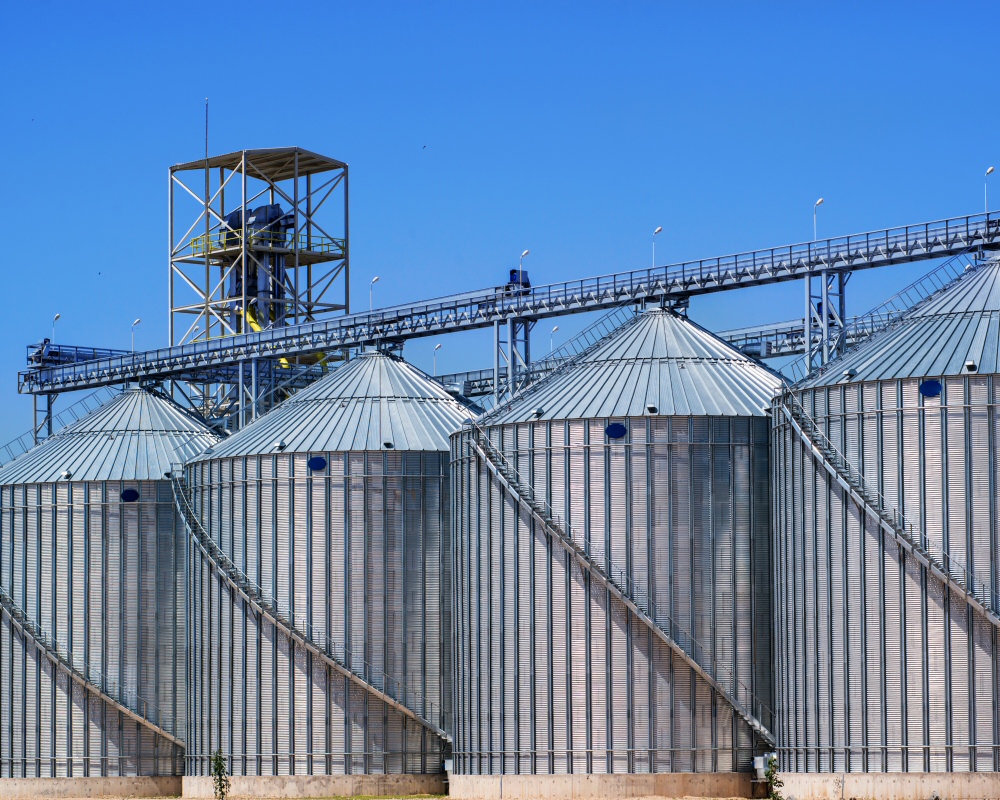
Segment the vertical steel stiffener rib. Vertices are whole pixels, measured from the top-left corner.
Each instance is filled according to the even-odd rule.
[[[702,649],[692,637],[671,621],[671,629],[676,628],[676,633],[666,631],[645,608],[649,598],[643,598],[641,586],[630,590],[617,581],[612,573],[617,570],[625,577],[626,573],[610,565],[610,571],[596,562],[594,556],[570,535],[565,533],[546,505],[535,500],[533,493],[481,428],[473,422],[466,430],[470,433],[470,446],[494,476],[552,539],[559,543],[598,583],[604,587],[715,690],[759,736],[772,746],[776,744],[774,736],[761,720],[755,709],[765,710],[746,687],[735,687],[731,690],[720,682],[714,674],[716,669],[704,666],[693,652]],[[734,692],[747,695],[755,710],[748,709]],[[682,634],[689,640],[690,648],[686,649],[678,642],[676,634]]]
[[[864,478],[830,442],[790,392],[784,392],[779,401],[781,412],[811,454],[853,500],[861,508],[878,522],[905,551],[909,553],[935,577],[964,599],[971,608],[985,616],[995,627],[1000,628],[1000,618],[991,599],[989,589],[943,548],[932,548],[925,534],[917,530],[874,488],[868,485]]]
[[[115,708],[120,712],[176,746],[183,748],[185,743],[153,722],[140,712],[130,707],[126,701],[111,694],[112,689],[93,682],[76,667],[71,657],[61,652],[56,642],[18,606],[4,588],[0,585],[0,610],[23,636],[31,641],[34,645],[50,662],[89,692]]]
[[[275,598],[268,598],[264,591],[239,569],[203,528],[189,502],[181,474],[183,467],[175,466],[171,473],[171,484],[177,509],[191,538],[212,570],[241,598],[292,640],[354,683],[366,692],[421,725],[446,742],[451,742],[450,734],[350,668],[331,652],[329,645],[325,646],[316,641],[307,631],[300,630],[294,614],[278,607]]]

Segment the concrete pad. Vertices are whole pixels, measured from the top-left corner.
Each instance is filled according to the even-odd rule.
[[[501,775],[450,775],[449,796],[463,800],[623,800],[645,797],[751,798],[750,775],[745,773],[659,773],[661,774]]]
[[[442,795],[448,793],[444,774],[397,774],[393,775],[349,775],[315,776],[298,775],[282,776],[230,776],[230,797],[235,798],[319,798],[335,796],[370,796],[385,797],[430,794]],[[214,799],[214,787],[211,776],[190,776],[183,778],[183,798]]]
[[[54,778],[0,778],[0,800],[13,800],[17,798],[50,798],[54,800],[101,798],[141,797],[146,798],[179,797],[182,789],[182,779],[178,776],[137,776],[133,777],[76,777]]]
[[[941,800],[994,800],[1000,797],[1000,773],[982,772],[980,773],[817,773],[813,774],[780,773],[784,784],[781,790],[785,800],[930,800],[935,797]]]

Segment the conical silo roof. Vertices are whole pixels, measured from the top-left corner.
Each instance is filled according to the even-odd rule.
[[[971,372],[990,373],[1000,372],[1000,261],[992,261],[969,271],[959,279],[917,305],[891,328],[877,334],[833,361],[822,371],[801,381],[797,387],[808,388],[835,384],[848,380],[852,382],[886,380],[913,377],[959,375]],[[965,365],[971,362],[972,370]]]
[[[474,416],[427,375],[402,359],[382,352],[368,352],[353,359],[222,442],[202,457],[215,459],[247,455],[281,452],[375,451],[385,449],[420,451],[448,451],[449,436]]]
[[[206,425],[165,396],[142,388],[134,388],[126,391],[55,434],[0,469],[0,484],[40,483],[61,480],[84,481],[124,480],[162,480],[173,464],[189,459],[215,442],[217,438]]]
[[[622,326],[551,376],[539,382],[511,402],[490,412],[482,421],[492,425],[548,419],[576,419],[658,415],[711,416],[762,416],[781,380],[776,375],[703,328],[669,310],[653,309],[640,314],[637,319]]]

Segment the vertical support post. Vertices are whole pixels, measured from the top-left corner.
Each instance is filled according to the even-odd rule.
[[[293,317],[290,324],[294,325],[303,321],[301,313],[301,299],[299,293],[299,199],[299,160],[298,151],[296,151],[294,161],[293,198],[293,271],[293,279],[294,303],[292,307]]]
[[[344,268],[345,284],[345,314],[350,314],[350,276],[349,253],[349,195],[348,168],[345,164],[343,168],[344,180]]]
[[[820,324],[822,347],[822,363],[826,363],[829,359],[830,311],[829,294],[830,282],[830,278],[826,270],[821,273],[821,287]]]
[[[247,424],[246,404],[246,384],[245,377],[246,363],[245,359],[241,359],[238,366],[239,370],[238,381],[238,392],[237,421],[239,430]]]
[[[46,436],[51,437],[53,430],[53,399],[54,395],[50,393],[51,394],[46,394],[46,417],[45,421],[46,425]]]
[[[515,392],[517,384],[516,348],[515,339],[515,328],[516,322],[513,318],[508,318],[507,323],[507,361],[508,369],[506,398],[512,398]]]
[[[805,277],[804,350],[806,356],[808,371],[813,371],[844,352],[846,348],[846,286],[850,273],[824,271],[817,276],[810,274]],[[821,281],[817,291],[813,288],[813,282],[817,277]]]
[[[494,375],[493,386],[494,404],[499,404],[502,394],[503,394],[500,373],[502,355],[501,322],[495,319],[494,324]]]
[[[255,357],[251,359],[251,398],[250,421],[256,421],[258,409],[258,388],[259,384],[258,373],[258,358]]]
[[[38,435],[39,426],[38,419],[38,398],[37,394],[32,394],[33,412],[33,424],[32,426],[33,442],[36,446],[39,442]]]

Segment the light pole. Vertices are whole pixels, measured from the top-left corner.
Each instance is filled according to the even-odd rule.
[[[435,377],[437,376],[436,361],[437,351],[442,347],[442,343],[437,343],[433,349],[433,376]]]
[[[523,270],[523,259],[530,254],[530,250],[526,249],[522,252],[519,261],[519,275],[518,276],[519,282],[523,282],[523,275],[520,274]]]
[[[655,254],[656,250],[655,246],[656,240],[657,235],[663,231],[662,226],[658,226],[653,232],[652,245],[652,267],[655,268],[656,266],[656,258]]]
[[[559,331],[559,326],[557,325],[552,328],[550,335],[550,354],[554,349],[554,342],[553,337],[555,332]]]
[[[371,314],[373,307],[373,288],[374,284],[380,280],[379,275],[372,278],[370,285],[370,297],[369,310]]]
[[[135,337],[135,329],[141,322],[141,318],[137,318],[132,324],[131,329],[131,349],[133,354],[135,351],[134,343]]]
[[[984,193],[985,213],[988,214],[989,212],[988,193],[988,176],[994,172],[994,166],[989,166],[985,174],[984,181]]]
[[[814,234],[813,241],[817,241],[817,211],[818,207],[824,203],[824,198],[820,197],[814,204],[813,213],[814,230]]]
[[[61,317],[61,313],[56,313],[53,318],[52,323],[52,335],[50,341],[54,342],[55,338],[55,324]]]

